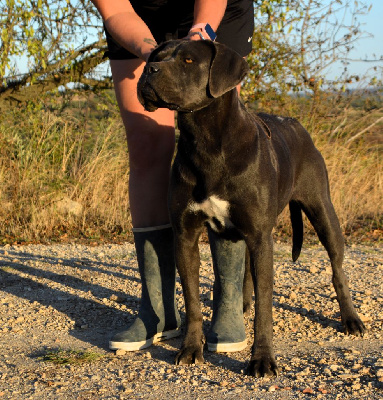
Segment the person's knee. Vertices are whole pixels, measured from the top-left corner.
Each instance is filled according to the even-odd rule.
[[[173,126],[164,126],[158,125],[154,127],[134,126],[132,125],[127,127],[127,134],[129,157],[130,169],[143,172],[155,169],[161,169],[165,170],[169,168],[173,156],[175,144],[175,131]]]

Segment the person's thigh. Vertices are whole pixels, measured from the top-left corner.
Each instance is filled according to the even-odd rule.
[[[175,144],[174,112],[167,109],[159,109],[154,112],[147,112],[139,102],[137,96],[137,83],[145,63],[137,58],[127,60],[110,60],[116,95],[121,115],[126,131],[129,154],[130,178],[130,204],[133,226],[138,227],[154,226],[168,222],[167,198],[171,161],[173,156]]]
[[[146,112],[137,97],[137,83],[145,64],[141,59],[131,59],[129,60],[112,60],[110,61],[117,100],[125,127],[127,136],[131,168],[144,167],[148,162],[152,164],[158,161],[163,162],[164,158],[170,163],[174,150],[174,112],[167,109],[159,109],[153,112]]]

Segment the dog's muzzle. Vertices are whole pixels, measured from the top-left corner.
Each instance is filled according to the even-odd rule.
[[[151,112],[156,110],[159,108],[165,108],[176,111],[182,111],[179,105],[167,102],[161,98],[161,97],[146,78],[147,77],[143,74],[140,79],[138,83],[137,89],[138,99],[145,109],[147,111]],[[182,110],[183,111],[189,112],[192,110]]]
[[[137,92],[138,98],[140,102],[147,111],[154,111],[159,107],[155,104],[159,101],[157,94],[153,88],[148,81],[149,75],[148,70],[148,66],[145,66],[145,69],[138,82],[137,88]]]

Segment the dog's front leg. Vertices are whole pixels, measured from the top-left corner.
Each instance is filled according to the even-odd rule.
[[[188,235],[183,235],[175,234],[175,247],[177,268],[180,276],[185,301],[186,315],[186,334],[182,346],[175,359],[175,364],[198,364],[204,362],[203,353],[203,348],[205,341],[202,328],[202,315],[200,307],[199,288],[199,271],[200,261],[198,243],[199,234],[193,234],[192,238],[185,237]]]
[[[250,252],[251,262],[251,267],[254,284],[255,298],[254,339],[252,350],[252,354],[248,368],[248,374],[257,377],[261,377],[267,375],[278,375],[278,370],[274,355],[272,338],[273,334],[272,317],[273,274],[273,243],[271,233],[265,234],[260,232],[253,243],[248,244]]]

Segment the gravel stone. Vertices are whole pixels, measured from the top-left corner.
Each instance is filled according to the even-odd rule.
[[[356,308],[368,329],[364,338],[343,335],[336,295],[331,283],[331,270],[327,254],[321,245],[305,244],[298,262],[292,263],[290,245],[275,243],[275,278],[273,314],[275,352],[280,371],[278,378],[254,378],[244,374],[250,357],[254,309],[245,320],[248,342],[247,349],[237,353],[212,353],[204,350],[205,364],[189,366],[174,366],[174,357],[182,343],[182,336],[156,344],[144,350],[133,352],[120,351],[112,352],[107,348],[110,338],[133,320],[138,311],[141,287],[133,244],[84,245],[73,243],[69,244],[15,246],[10,244],[0,248],[0,399],[27,399],[36,400],[52,398],[59,400],[90,399],[147,399],[152,400],[174,398],[178,400],[205,399],[276,399],[285,400],[314,398],[323,399],[381,399],[383,387],[382,331],[383,325],[382,249],[380,245],[353,245],[346,248],[344,267]],[[201,244],[201,303],[206,333],[210,325],[214,276],[208,244]],[[82,360],[68,364],[56,364],[52,362],[66,351],[98,355],[92,360]],[[177,300],[184,326],[185,310],[179,279],[176,284]]]

